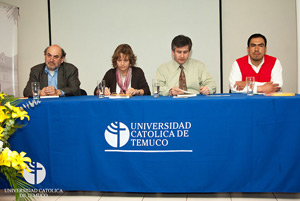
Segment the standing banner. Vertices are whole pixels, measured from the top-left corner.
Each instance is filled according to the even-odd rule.
[[[19,8],[17,7],[2,3],[0,3],[0,45],[0,91],[10,95],[19,96],[18,89],[18,73],[17,52],[17,28],[19,12]]]

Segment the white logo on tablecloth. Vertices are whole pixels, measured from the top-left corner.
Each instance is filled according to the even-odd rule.
[[[28,168],[31,172],[24,170],[24,177],[27,182],[34,185],[41,183],[45,178],[46,176],[46,171],[45,167],[41,164],[37,162],[33,162],[27,165]]]
[[[105,138],[108,144],[113,147],[117,148],[122,147],[128,142],[130,135],[130,134],[129,130],[127,126],[121,122],[114,122],[107,126],[107,128],[105,131]]]

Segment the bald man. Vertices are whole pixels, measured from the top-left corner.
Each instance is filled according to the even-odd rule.
[[[48,46],[44,51],[45,63],[39,64],[31,68],[29,79],[23,93],[24,97],[32,97],[31,82],[40,82],[40,86],[41,90],[40,92],[40,96],[80,96],[80,82],[78,76],[78,69],[73,65],[69,63],[64,62],[66,54],[64,50],[60,46],[56,45]]]

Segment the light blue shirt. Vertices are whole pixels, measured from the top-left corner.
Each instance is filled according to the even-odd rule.
[[[58,68],[55,70],[53,75],[51,75],[51,74],[47,66],[46,65],[45,72],[48,76],[48,86],[54,86],[57,90],[57,84],[58,72]],[[64,96],[65,92],[64,94],[64,91],[61,90],[62,94],[61,96]]]

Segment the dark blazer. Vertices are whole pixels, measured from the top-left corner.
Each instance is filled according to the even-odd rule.
[[[131,87],[135,89],[143,89],[144,91],[144,95],[151,95],[149,87],[145,78],[144,73],[142,69],[138,67],[132,67],[132,74],[131,83]],[[103,79],[104,79],[106,83],[106,87],[108,87],[109,88],[111,93],[116,92],[116,87],[117,83],[116,76],[116,69],[118,68],[113,68],[106,72],[106,73]],[[95,96],[96,95],[97,87],[96,87],[94,91]]]
[[[80,94],[80,82],[78,76],[78,70],[74,65],[69,63],[63,62],[59,68],[58,67],[57,88],[65,92],[65,96],[79,96]],[[47,86],[48,86],[48,76],[45,71],[46,66],[44,62],[35,66],[31,68],[29,79],[25,88],[22,94],[26,97],[32,97],[31,82],[40,82],[40,88],[42,89]]]

